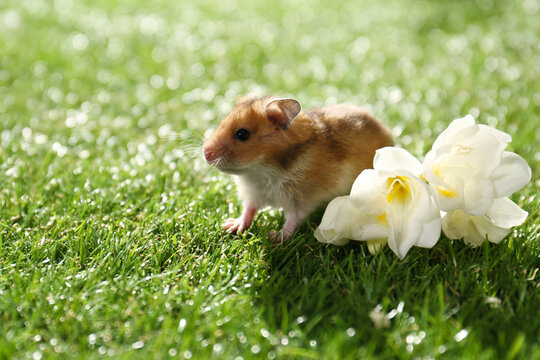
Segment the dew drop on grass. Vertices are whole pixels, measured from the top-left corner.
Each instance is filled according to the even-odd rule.
[[[238,338],[241,344],[242,342],[242,344],[246,343],[247,339],[245,335],[241,332],[240,331],[237,335]]]
[[[390,320],[394,318],[398,313],[399,312],[395,309],[391,310],[386,316],[386,319]]]
[[[502,302],[500,298],[494,297],[486,297],[485,301],[484,302],[494,308],[499,308]]]
[[[457,342],[460,342],[465,339],[468,335],[468,331],[466,329],[462,329],[454,336],[454,340]]]

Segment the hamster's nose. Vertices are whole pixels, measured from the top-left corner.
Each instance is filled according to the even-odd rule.
[[[217,155],[215,150],[211,148],[205,148],[207,147],[203,148],[203,154],[207,162],[211,162],[217,158]]]

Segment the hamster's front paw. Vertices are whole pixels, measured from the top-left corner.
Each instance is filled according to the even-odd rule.
[[[228,233],[240,233],[242,232],[250,226],[250,222],[249,224],[242,216],[238,218],[232,218],[225,220],[222,226],[223,229]]]
[[[230,218],[224,221],[222,228],[228,233],[241,233],[251,225],[254,216],[257,211],[258,207],[254,206],[255,205],[251,205],[244,208],[242,215],[238,218]]]

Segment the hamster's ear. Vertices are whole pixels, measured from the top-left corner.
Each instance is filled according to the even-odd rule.
[[[266,115],[270,121],[271,121],[277,126],[285,130],[288,129],[295,117],[299,114],[301,110],[301,106],[297,100],[290,98],[280,98],[271,101],[266,105],[265,110]]]

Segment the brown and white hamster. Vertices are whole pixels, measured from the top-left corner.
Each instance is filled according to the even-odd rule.
[[[375,152],[378,148],[394,145],[388,128],[364,109],[350,105],[335,105],[303,112],[297,100],[289,98],[266,97],[258,98],[249,95],[240,99],[230,114],[222,120],[217,129],[203,146],[203,155],[207,162],[223,172],[236,175],[239,195],[243,203],[243,212],[239,218],[226,220],[222,227],[229,232],[241,232],[249,227],[258,209],[267,205],[283,208],[286,220],[281,232],[271,234],[273,241],[283,241],[289,238],[308,214],[337,196],[348,194],[356,177],[365,169],[372,167]]]

